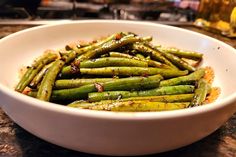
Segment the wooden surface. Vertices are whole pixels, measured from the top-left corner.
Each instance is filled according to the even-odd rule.
[[[97,157],[99,156],[69,150],[49,143],[42,140],[36,137],[23,129],[16,124],[0,109],[0,157],[64,157]],[[176,150],[158,154],[149,155],[149,157],[213,157],[236,157],[236,113],[232,118],[227,121],[224,125],[212,134],[205,138],[197,142],[185,147]],[[211,33],[202,30],[191,26],[181,26],[184,28],[205,34],[213,37],[223,41],[232,46],[236,48],[236,39],[230,39]],[[0,37],[2,37],[16,31],[17,31],[30,27],[28,26],[0,26]]]

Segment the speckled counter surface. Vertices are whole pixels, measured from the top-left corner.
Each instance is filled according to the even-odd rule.
[[[0,109],[0,157],[64,157],[98,157],[97,155],[93,155],[74,151],[63,148],[49,143],[36,137],[25,130],[16,124]],[[176,150],[163,153],[159,154],[150,155],[149,157],[155,156],[156,157],[236,157],[236,114],[223,125],[223,126],[213,133],[207,137],[197,142],[185,147]],[[208,35],[223,41],[232,46],[236,48],[236,39],[230,39],[211,33],[202,30],[191,26],[181,26],[181,27]],[[21,30],[30,27],[28,26],[0,26],[0,35],[1,37],[13,32]]]

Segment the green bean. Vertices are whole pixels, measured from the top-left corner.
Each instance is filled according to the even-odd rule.
[[[15,90],[19,92],[23,92],[24,88],[30,84],[30,83],[38,73],[44,66],[45,65],[53,61],[58,57],[57,54],[48,53],[42,56],[33,63],[31,67],[28,68],[26,72],[21,79],[15,88]]]
[[[186,108],[190,105],[189,104],[188,102],[184,103],[169,103],[157,102],[139,101],[130,101],[126,102],[119,102],[110,104],[106,104],[102,105],[90,107],[89,109],[94,110],[100,110],[115,111],[132,112],[140,112],[161,111],[174,110]]]
[[[81,61],[93,58],[96,56],[104,54],[115,49],[119,47],[121,47],[125,45],[140,41],[142,41],[142,38],[136,37],[135,37],[132,35],[129,35],[125,36],[118,40],[112,40],[106,43],[105,43],[101,46],[96,49],[89,51],[88,51],[77,58],[80,62]]]
[[[87,79],[66,79],[56,80],[55,83],[54,88],[57,89],[75,88],[78,87],[89,84],[98,83],[106,82],[111,81],[117,78],[89,78]]]
[[[121,99],[117,100],[119,101],[123,101],[136,100],[144,100],[163,102],[189,102],[193,99],[193,95],[195,94],[178,94],[176,95],[167,95],[151,96],[145,96],[139,97],[141,96],[136,97],[132,97]],[[92,102],[94,101],[90,99],[90,102]],[[75,101],[74,103],[76,103]]]
[[[105,57],[103,58],[99,58],[95,59],[87,60],[80,62],[78,65],[74,64],[69,66],[65,66],[62,70],[63,75],[64,74],[68,74],[73,73],[80,70],[78,69],[80,68],[95,68],[111,66],[128,66],[133,67],[131,66],[140,67],[148,67],[148,63],[146,63],[146,62],[133,59],[124,58],[112,57]]]
[[[201,60],[203,56],[203,54],[196,52],[192,51],[188,51],[182,50],[175,48],[171,48],[156,46],[155,48],[161,51],[165,52],[170,53],[177,56],[182,58],[186,58],[196,60]]]
[[[144,76],[151,75],[160,74],[165,78],[169,78],[174,77],[187,75],[188,73],[188,71],[181,71],[173,69],[163,69],[159,68],[143,67],[104,67],[102,68],[80,68],[79,74],[91,75],[108,76]],[[74,74],[75,73],[61,73],[61,77],[62,77]]]
[[[168,78],[180,76],[187,75],[188,73],[188,71],[182,71],[171,69],[152,68],[150,67],[106,67],[102,68],[80,68],[80,74],[90,75],[109,76],[145,76],[150,75],[161,74],[164,78]],[[62,76],[64,75],[62,72]]]
[[[161,87],[153,89],[138,91],[115,91],[101,92],[97,92],[89,93],[88,98],[89,101],[95,101],[106,100],[111,99],[112,100],[128,98],[133,97],[137,97],[152,96],[167,95],[182,94],[193,93],[195,87],[190,85],[180,85],[176,86],[173,86]]]
[[[193,71],[195,71],[195,67],[192,66],[185,61],[178,57],[170,53],[163,51],[160,49],[158,48],[154,48],[158,51],[169,60],[176,66],[181,69],[184,70],[188,70],[192,72]]]
[[[36,69],[35,69],[31,67],[27,69],[27,70],[21,79],[20,82],[19,81],[16,87],[15,86],[15,91],[19,92],[23,92],[23,91],[28,84],[28,82],[32,81],[31,80],[31,77],[29,76],[35,76],[31,74],[33,73],[31,72],[36,71],[36,72],[40,70]],[[41,68],[40,66],[39,68]]]
[[[141,43],[134,43],[132,46],[132,48],[141,52],[145,54],[149,55],[154,59],[166,64],[172,67],[173,68],[177,69],[178,68],[174,65],[159,52],[152,48],[148,46]]]
[[[87,109],[93,106],[95,106],[101,104],[107,104],[117,102],[135,101],[141,101],[158,102],[170,103],[183,102],[189,102],[193,99],[193,95],[195,94],[181,94],[177,95],[170,95],[156,96],[138,97],[133,97],[124,99],[114,100],[104,100],[96,102],[88,103],[90,102],[78,100],[73,102],[69,104],[67,105],[71,107]]]
[[[202,105],[204,100],[205,100],[206,97],[209,90],[209,86],[207,82],[203,78],[199,80],[198,83],[197,87],[194,92],[194,97],[192,101],[190,102],[190,106],[192,107]]]
[[[37,94],[37,98],[41,100],[48,101],[50,100],[51,95],[53,86],[58,73],[59,73],[63,66],[64,66],[65,62],[61,60],[56,60],[53,64],[48,70],[48,71],[45,75],[40,86]]]
[[[54,100],[71,100],[82,99],[87,98],[88,94],[88,93],[92,92],[101,91],[122,90],[134,90],[147,89],[154,88],[159,86],[159,82],[163,79],[161,75],[153,75],[155,76],[143,77],[131,77],[127,78],[117,79],[110,81],[98,84],[90,84],[86,85],[76,88],[67,89],[55,90],[52,92],[52,96]]]
[[[160,82],[160,86],[169,86],[178,85],[191,84],[197,81],[202,78],[205,74],[205,69],[203,68],[201,68],[192,73],[186,76],[182,76],[174,78],[168,79],[169,80],[164,80]]]
[[[83,68],[94,68],[110,66],[129,66],[134,67],[132,66],[139,67],[148,67],[148,64],[146,62],[133,59],[124,58],[114,57],[103,57],[105,58],[100,58],[89,60],[84,61],[80,63],[80,67]]]
[[[147,100],[142,101],[140,100],[138,101],[134,101],[118,102],[120,101],[108,103],[106,102],[104,103],[100,102],[96,104],[91,104],[88,109],[95,110],[116,111],[131,112],[139,112],[156,111],[160,111],[173,110],[186,108],[189,106],[189,102],[173,103],[154,102],[146,101]]]
[[[193,98],[194,94],[178,94],[176,95],[168,95],[152,96],[136,97],[132,97],[123,99],[119,99],[119,101],[137,100],[146,100],[158,102],[164,102],[168,103],[173,102],[190,102]]]
[[[40,82],[45,74],[49,68],[53,63],[53,62],[43,67],[39,73],[35,76],[29,85],[30,85],[30,87],[34,88],[38,87],[37,86]]]
[[[109,52],[109,56],[114,57],[128,58],[132,59],[139,60],[147,62],[149,66],[163,68],[170,68],[168,65],[160,63],[161,62],[154,61],[150,59],[141,59],[135,56],[134,56],[127,54],[116,52]]]
[[[91,44],[82,48],[77,47],[79,46],[71,47],[76,53],[77,55],[78,56],[88,51],[91,51],[103,45],[103,44],[115,39],[118,39],[124,36],[125,34],[122,32],[118,32],[120,33],[116,33],[109,36],[101,40],[96,42],[96,43]]]

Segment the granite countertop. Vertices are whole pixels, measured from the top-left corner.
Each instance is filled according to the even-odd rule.
[[[51,144],[40,139],[25,130],[16,124],[0,109],[0,157],[46,157],[50,156],[55,157],[55,156],[62,157],[68,156],[71,157],[78,157],[76,156],[85,157],[98,157],[97,155],[93,155],[74,151],[70,150]],[[207,137],[203,139],[188,146],[175,150],[159,154],[149,155],[149,157],[155,156],[156,157],[222,157],[236,157],[236,113],[223,126],[213,133]],[[216,34],[210,33],[195,27],[191,26],[181,26],[181,27],[208,35],[223,41],[232,46],[236,48],[236,39],[229,39]],[[0,36],[4,36],[13,32],[24,29],[30,26],[0,26]]]

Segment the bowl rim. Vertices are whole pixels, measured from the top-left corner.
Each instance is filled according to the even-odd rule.
[[[155,112],[124,112],[96,111],[84,109],[73,108],[54,103],[42,101],[22,94],[15,91],[7,87],[0,83],[0,92],[10,97],[10,99],[14,99],[19,101],[25,104],[32,105],[33,107],[40,108],[44,110],[52,111],[70,115],[75,116],[80,116],[101,119],[105,119],[128,120],[142,120],[159,119],[163,119],[183,117],[194,115],[202,114],[216,110],[221,109],[231,104],[236,102],[236,91],[227,97],[222,99],[206,105],[183,109],[167,111]],[[163,27],[170,29],[175,29],[176,31],[180,31],[190,33],[198,36],[203,37],[218,43],[232,50],[232,52],[236,53],[235,49],[229,45],[223,42],[209,36],[188,30],[172,26],[150,22],[137,21],[121,20],[80,20],[78,21],[64,21],[53,24],[38,26],[26,29],[9,35],[1,39],[0,40],[0,44],[2,40],[3,41],[7,40],[21,34],[40,29],[58,26],[62,25],[66,25],[86,23],[98,23],[102,24],[111,23],[115,23],[145,25]],[[2,105],[4,110],[5,104]]]

